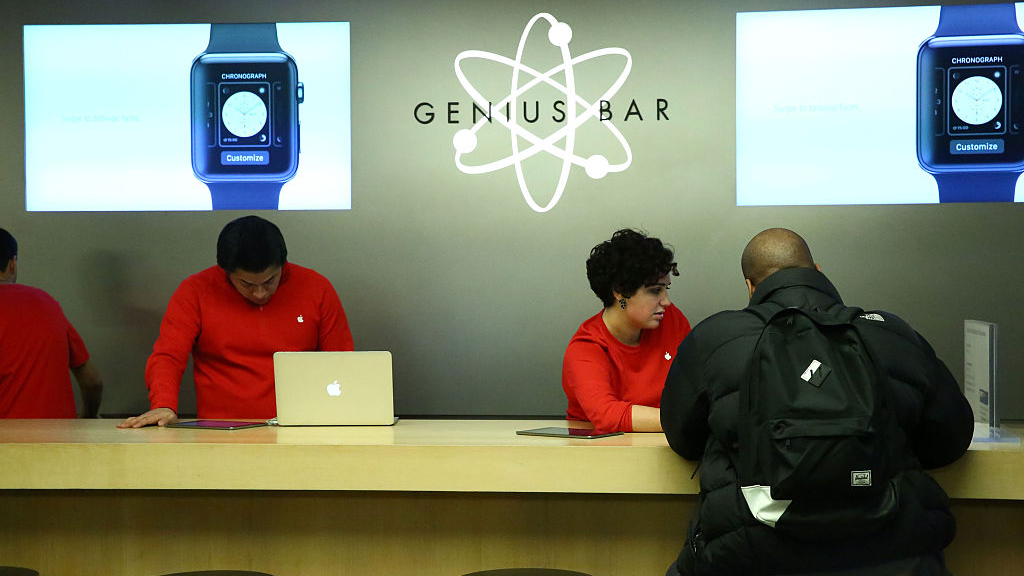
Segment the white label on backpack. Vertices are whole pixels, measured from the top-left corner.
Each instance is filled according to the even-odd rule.
[[[776,500],[771,497],[771,486],[752,485],[754,486],[742,486],[740,489],[751,513],[758,521],[773,528],[791,504],[793,500]]]
[[[867,470],[863,471],[851,471],[851,486],[871,486],[873,482],[871,478],[872,474],[871,470]]]
[[[875,321],[884,322],[884,318],[880,315],[876,313],[866,313],[868,314],[863,314],[858,317],[862,318],[862,319]]]
[[[817,360],[812,360],[809,366],[805,370],[800,378],[806,382],[810,382],[815,372],[821,367],[821,362]]]

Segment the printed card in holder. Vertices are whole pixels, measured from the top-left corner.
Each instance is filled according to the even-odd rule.
[[[998,370],[998,324],[974,320],[964,320],[964,392],[974,413],[975,427],[974,440],[978,442],[1020,442],[1020,439],[1007,433],[1001,428],[999,416]]]

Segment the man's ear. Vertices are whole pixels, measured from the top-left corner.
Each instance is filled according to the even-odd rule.
[[[16,272],[17,264],[17,256],[15,255],[7,262],[5,266],[0,272],[5,275],[13,276]]]
[[[816,263],[815,262],[814,266],[816,270],[820,272],[821,271],[821,267],[820,264]]]
[[[748,298],[752,298],[753,295],[756,288],[754,284],[750,281],[750,279],[745,278],[745,282],[746,286],[748,289]]]

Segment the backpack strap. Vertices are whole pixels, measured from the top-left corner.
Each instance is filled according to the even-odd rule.
[[[855,319],[863,314],[864,310],[858,307],[847,307],[845,306],[834,315],[839,322],[846,324],[853,324]]]
[[[814,318],[817,323],[824,325],[852,324],[855,319],[864,313],[863,309],[858,307],[848,307],[844,306],[837,311],[832,313],[814,310],[807,310],[797,307],[784,307],[776,302],[767,301],[756,305],[748,306],[744,310],[757,316],[766,325],[777,315],[787,312],[798,312]]]

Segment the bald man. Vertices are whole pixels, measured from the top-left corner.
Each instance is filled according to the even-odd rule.
[[[755,520],[739,490],[737,480],[739,391],[765,322],[748,310],[718,312],[696,326],[679,347],[664,388],[661,405],[661,421],[670,446],[685,459],[700,460],[701,497],[682,552],[666,576],[704,574],[761,575],[910,576],[947,575],[941,552],[952,540],[956,528],[942,488],[921,469],[945,466],[964,454],[973,436],[973,415],[953,376],[924,339],[897,316],[879,310],[861,314],[853,323],[874,352],[880,369],[886,374],[897,425],[886,442],[903,468],[894,485],[899,505],[895,516],[876,531],[861,536],[827,539],[829,529],[822,530],[823,540],[797,539]],[[741,267],[752,306],[767,302],[835,315],[845,308],[838,292],[814,261],[807,243],[796,232],[774,227],[757,234],[742,252]]]

